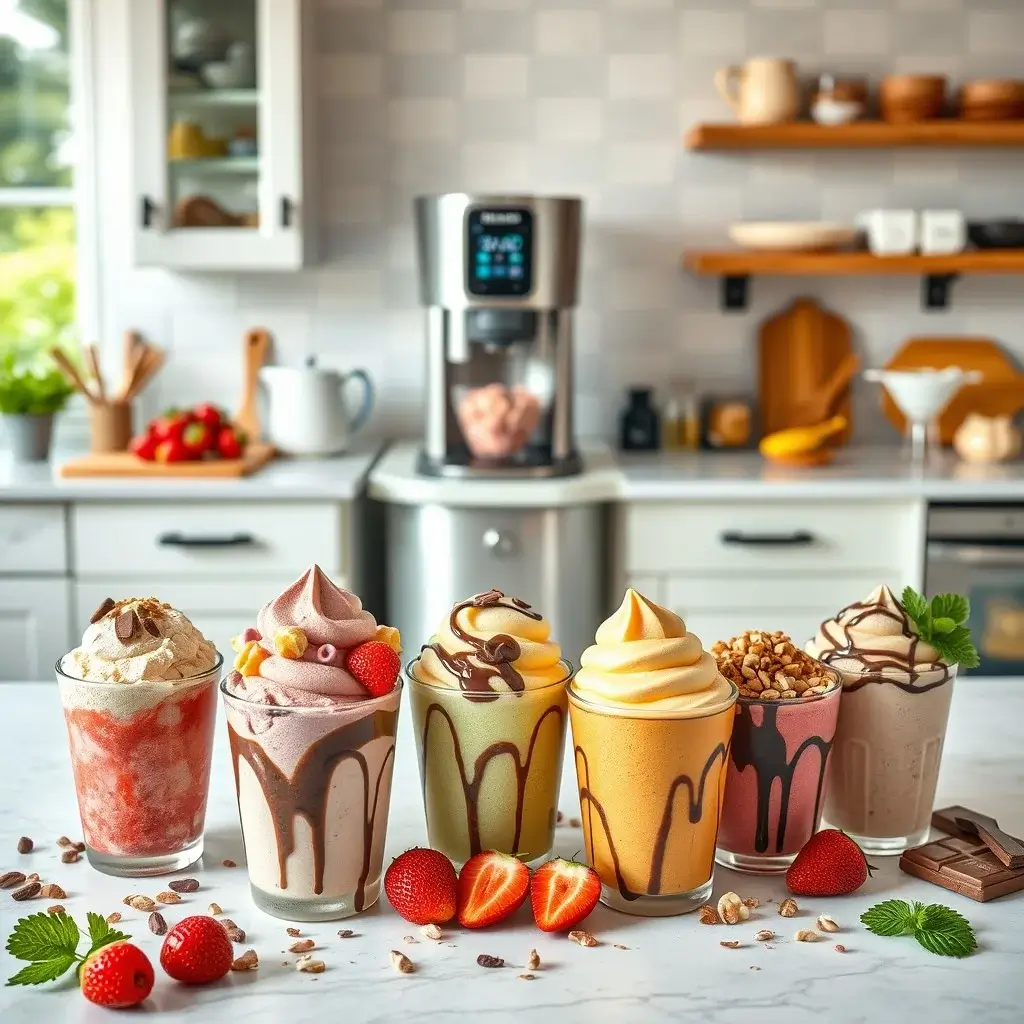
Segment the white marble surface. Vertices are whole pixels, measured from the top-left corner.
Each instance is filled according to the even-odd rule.
[[[243,861],[223,726],[215,754],[206,864],[192,871],[204,888],[164,915],[172,922],[215,901],[248,933],[247,943],[260,953],[261,969],[199,990],[179,987],[157,969],[158,981],[145,1010],[170,1024],[257,1021],[293,1024],[417,1021],[616,1022],[691,1022],[695,1024],[904,1024],[961,1024],[973,1013],[988,1024],[1018,1024],[1024,1002],[1024,893],[982,905],[900,874],[893,860],[883,858],[874,877],[853,897],[800,901],[806,913],[786,921],[767,906],[747,926],[702,927],[694,916],[654,920],[628,917],[599,907],[587,924],[603,943],[591,950],[536,931],[525,906],[510,923],[475,934],[449,929],[445,944],[432,944],[383,904],[347,923],[358,935],[345,941],[335,935],[340,925],[303,926],[303,933],[317,938],[328,971],[318,977],[283,968],[286,924],[260,914],[249,901],[244,868],[224,869],[222,858]],[[53,842],[62,832],[77,838],[78,826],[57,692],[47,684],[4,684],[0,736],[0,870],[34,870],[67,888],[67,909],[82,920],[87,910],[124,912],[124,927],[156,961],[160,940],[147,931],[145,916],[119,903],[129,892],[159,892],[159,881],[135,882],[102,877],[86,864],[61,865]],[[938,799],[968,805],[995,815],[1009,831],[1024,835],[1024,679],[970,680],[957,684]],[[963,962],[937,958],[908,938],[876,938],[859,927],[858,916],[871,903],[893,896],[954,905],[975,924],[981,949]],[[86,1003],[71,982],[32,989],[0,988],[0,1020],[5,1024],[96,1024],[114,1017]],[[426,839],[408,716],[400,733],[387,858]],[[753,878],[718,869],[715,895],[728,889],[777,901],[785,894],[781,881]],[[797,945],[790,936],[818,913],[830,913],[843,927],[833,941]],[[6,937],[19,914],[44,908],[41,901],[18,905],[0,893],[0,933]],[[419,965],[415,975],[397,975],[387,963],[390,948],[402,949]],[[525,956],[535,946],[545,963],[534,982],[517,980]],[[570,856],[583,845],[577,829],[558,831],[557,852]],[[751,938],[759,926],[781,933],[774,950],[756,948]],[[504,970],[482,970],[474,961],[483,952],[507,958]],[[568,772],[563,779],[563,810],[575,814],[574,780]],[[38,851],[21,858],[14,849],[21,834],[35,838]],[[0,972],[6,979],[18,965],[3,951]],[[740,939],[744,947],[734,950],[718,946],[723,939]],[[834,940],[847,945],[846,955],[834,951]],[[418,937],[415,946],[402,943],[408,933]]]
[[[218,479],[186,478],[155,479],[147,477],[59,478],[56,468],[71,455],[57,452],[52,463],[17,464],[4,452],[0,452],[0,501],[214,500],[352,500],[362,493],[367,473],[383,446],[369,443],[347,455],[326,459],[277,458],[263,469],[247,477]]]

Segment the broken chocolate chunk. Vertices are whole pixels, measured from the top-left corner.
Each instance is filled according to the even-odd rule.
[[[121,612],[115,620],[115,634],[120,641],[124,643],[133,638],[140,627],[139,619],[134,609],[130,609]]]
[[[472,600],[473,605],[480,608],[491,606],[498,604],[505,595],[499,590],[495,589],[489,591],[475,596]]]
[[[160,631],[153,619],[147,617],[142,620],[142,625],[149,634],[156,638],[160,638]]]
[[[108,597],[102,603],[94,612],[90,619],[90,624],[95,624],[107,615],[115,606],[115,601]]]

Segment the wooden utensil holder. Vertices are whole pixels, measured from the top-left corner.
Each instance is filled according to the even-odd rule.
[[[94,402],[89,405],[90,415],[91,440],[90,449],[93,453],[117,452],[126,450],[132,437],[132,407],[131,402]]]

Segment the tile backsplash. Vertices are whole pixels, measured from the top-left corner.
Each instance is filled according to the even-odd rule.
[[[724,243],[729,222],[745,218],[849,219],[867,207],[961,208],[973,216],[1024,214],[1024,184],[1018,152],[901,151],[723,155],[685,152],[680,137],[695,121],[731,119],[712,82],[715,69],[759,54],[793,57],[808,80],[825,71],[867,74],[876,79],[889,71],[945,71],[954,79],[1023,75],[1024,3],[1019,0],[359,0],[309,0],[316,25],[315,76],[318,129],[310,147],[321,177],[322,262],[296,275],[178,275],[132,268],[122,166],[129,112],[119,68],[126,62],[125,0],[114,0],[100,16],[104,42],[100,95],[103,320],[113,357],[121,330],[135,326],[171,351],[172,359],[148,399],[153,407],[208,395],[231,402],[239,388],[241,332],[261,323],[274,333],[279,362],[295,362],[312,352],[325,364],[368,368],[379,386],[376,434],[417,433],[422,386],[421,317],[416,301],[410,203],[416,193],[465,189],[577,193],[586,199],[582,300],[577,320],[579,408],[583,433],[611,436],[626,385],[691,377],[708,389],[750,390],[756,377],[755,344],[758,323],[799,295],[813,295],[850,320],[866,364],[878,363],[907,335],[968,333],[996,337],[1024,358],[1024,303],[1018,279],[965,279],[955,284],[951,311],[923,314],[918,279],[754,279],[749,313],[720,313],[717,281],[689,277],[678,264],[683,246]],[[860,438],[892,436],[878,418],[860,415]],[[859,385],[858,406],[864,414],[877,406],[872,388]]]

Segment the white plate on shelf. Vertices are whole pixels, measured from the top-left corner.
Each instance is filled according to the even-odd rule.
[[[729,233],[731,240],[745,248],[763,250],[786,251],[819,251],[835,249],[853,242],[859,235],[858,229],[852,225],[832,222],[799,222],[780,221],[776,222],[740,222],[730,226]]]

